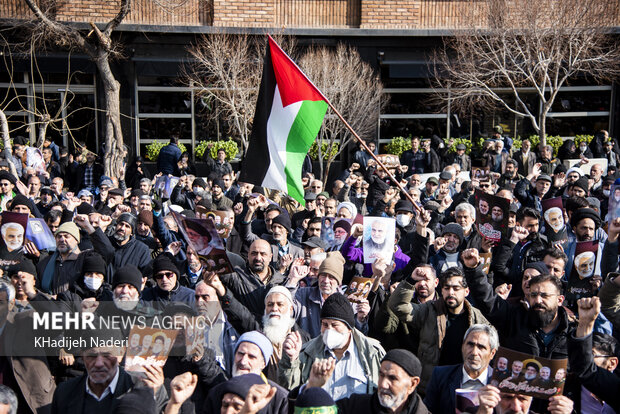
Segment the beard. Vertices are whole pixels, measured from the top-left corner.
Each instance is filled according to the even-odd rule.
[[[253,272],[260,272],[264,270],[265,268],[265,264],[260,262],[253,262],[250,267]]]
[[[263,332],[273,344],[282,344],[284,341],[292,326],[294,325],[295,321],[291,316],[279,314],[281,318],[271,318],[276,313],[271,313],[268,315],[264,315],[262,320],[263,324]]]
[[[404,402],[407,397],[406,391],[404,391],[398,395],[394,395],[391,391],[387,390],[382,391],[378,391],[377,395],[379,402],[381,406],[388,409],[393,410],[397,408]]]
[[[138,303],[138,299],[134,300],[121,300],[121,297],[118,297],[114,296],[113,301],[116,307],[121,310],[128,311],[135,309]]]
[[[113,238],[118,242],[122,242],[126,241],[129,237],[128,235],[121,235],[120,233],[116,232],[113,234]]]
[[[549,309],[543,308],[538,304],[528,309],[528,313],[529,319],[535,327],[540,328],[547,326],[552,322],[555,317],[557,313],[557,309]]]

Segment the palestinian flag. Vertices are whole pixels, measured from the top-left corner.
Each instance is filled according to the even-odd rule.
[[[301,178],[302,164],[320,129],[328,107],[325,97],[307,78],[299,68],[269,35],[262,77],[248,150],[242,163],[240,180],[267,188],[281,190],[304,205],[304,193]]]

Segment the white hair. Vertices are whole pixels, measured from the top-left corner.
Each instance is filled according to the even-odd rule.
[[[460,204],[456,206],[455,211],[454,209],[455,214],[461,211],[468,211],[469,214],[472,218],[474,221],[476,218],[476,211],[473,205],[470,204],[465,202]]]
[[[2,235],[4,237],[9,229],[13,229],[19,231],[24,232],[24,228],[20,224],[13,222],[12,222],[4,224],[0,229],[0,232]]]
[[[499,340],[497,330],[493,326],[485,324],[475,324],[471,326],[466,332],[464,336],[463,341],[467,338],[470,333],[479,332],[484,332],[488,336],[489,340],[489,345],[492,350],[497,350],[499,346]]]
[[[326,259],[327,255],[327,253],[325,252],[321,252],[311,256],[311,261],[322,262]]]

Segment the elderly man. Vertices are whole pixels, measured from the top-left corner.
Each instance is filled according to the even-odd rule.
[[[424,402],[432,413],[451,413],[456,411],[456,389],[478,390],[489,383],[492,371],[489,367],[489,363],[493,358],[499,346],[499,340],[497,332],[493,326],[481,324],[471,325],[466,333],[461,348],[463,364],[436,367],[433,371],[430,382],[427,387]]]
[[[87,233],[89,234],[92,240],[94,249],[100,253],[108,263],[108,275],[112,277],[115,270],[126,265],[133,265],[143,270],[152,262],[150,250],[147,245],[135,238],[136,219],[131,213],[122,213],[117,219],[114,232],[111,236],[103,238],[92,238],[95,233],[95,229],[88,219],[88,216],[78,215],[75,220],[77,225]]]
[[[78,226],[72,222],[66,222],[59,226],[55,233],[56,247],[56,251],[50,255],[40,259],[37,265],[37,273],[39,276],[37,280],[37,287],[44,292],[56,294],[67,290],[81,274],[84,252],[81,252],[78,246],[81,240]],[[102,240],[107,238],[100,229],[94,230],[91,236],[91,240]],[[88,216],[84,216],[86,221],[88,221]],[[98,249],[94,250],[101,253]]]
[[[193,307],[195,299],[193,290],[179,284],[179,270],[166,254],[162,254],[153,261],[153,277],[157,285],[146,289],[142,292],[142,301],[152,306],[157,309],[163,310],[167,304],[174,302],[181,302]]]
[[[262,318],[257,318],[241,303],[228,292],[215,273],[211,272],[206,276],[206,282],[216,291],[224,311],[236,330],[241,333],[260,329],[272,343],[274,350],[265,372],[269,379],[277,380],[277,365],[282,356],[282,346],[288,334],[292,332],[298,333],[305,343],[311,337],[296,325],[294,316],[293,299],[289,290],[282,286],[273,286],[265,296],[265,311]]]
[[[262,371],[266,366],[271,357],[273,350],[271,343],[264,335],[257,331],[250,331],[240,336],[235,346],[234,363],[232,370],[232,380],[238,384],[251,375],[262,377]],[[288,391],[283,388],[274,382],[263,377],[261,381],[277,389],[275,395],[264,412],[269,413],[288,414]],[[210,391],[204,406],[203,412],[210,413],[225,412],[220,410],[222,405],[222,398],[230,389],[230,380],[224,383],[219,384]]]
[[[298,281],[305,275],[296,271],[295,265],[287,282],[287,287],[294,289],[295,314],[296,318],[302,329],[310,334],[310,337],[315,338],[321,333],[321,307],[325,300],[331,295],[337,292],[342,283],[345,260],[340,252],[329,252],[324,260],[319,264],[318,275],[318,285],[309,287],[297,287]]]
[[[378,387],[380,362],[385,353],[379,342],[365,336],[355,328],[355,316],[350,303],[341,293],[336,293],[329,296],[325,301],[321,310],[321,335],[303,345],[300,337],[293,333],[289,334],[284,344],[284,353],[279,366],[279,383],[291,389],[308,381],[312,370],[313,360],[327,358],[334,358],[336,362],[332,373],[323,387],[334,400],[348,397],[356,393],[371,393]]]
[[[338,413],[345,414],[369,413],[373,414],[388,413],[393,414],[398,413],[425,414],[429,411],[417,393],[417,387],[420,381],[421,370],[421,364],[417,357],[409,351],[404,349],[392,349],[386,353],[381,362],[379,373],[378,388],[372,393],[356,393],[337,401]],[[312,387],[323,387],[329,380],[332,373],[337,366],[333,358],[328,360],[316,361],[313,365],[309,380],[306,385],[306,389],[312,389]]]
[[[440,246],[443,245],[430,259],[429,263],[433,266],[438,274],[452,267],[460,267],[459,259],[460,255],[459,249],[463,241],[463,229],[459,224],[453,223],[448,223],[443,229]]]
[[[94,346],[90,344],[106,341],[120,343],[123,339],[119,331],[107,330],[91,331],[82,336],[86,341],[87,346],[82,350],[82,356],[86,370],[85,374],[61,383],[55,391],[51,410],[52,414],[73,413],[78,414],[82,413],[87,414],[108,413],[112,412],[112,406],[117,399],[134,387],[134,379],[119,365],[124,355],[125,347],[115,346]],[[142,381],[144,385],[150,388],[160,409],[162,410],[167,399],[167,393],[163,385],[164,377],[161,367],[145,365],[145,377]]]

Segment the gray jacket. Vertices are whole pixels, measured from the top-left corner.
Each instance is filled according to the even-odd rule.
[[[302,345],[300,355],[295,361],[291,362],[288,356],[284,352],[279,364],[279,383],[286,388],[292,389],[302,384],[306,383],[309,378],[312,365],[316,359],[323,359],[325,354],[325,347],[321,335]],[[377,387],[380,365],[385,353],[379,341],[365,336],[357,329],[353,329],[352,333],[352,337],[365,375],[368,380],[366,393],[373,393]]]

